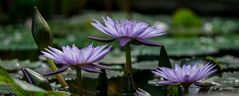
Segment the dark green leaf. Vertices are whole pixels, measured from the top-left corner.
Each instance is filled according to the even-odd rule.
[[[160,51],[159,62],[158,66],[161,67],[167,67],[172,68],[171,65],[170,60],[164,47],[165,46],[162,46]]]
[[[27,93],[18,85],[16,85],[18,84],[13,81],[11,76],[1,67],[0,68],[0,84],[7,84],[13,89],[15,94],[18,96],[26,96]]]

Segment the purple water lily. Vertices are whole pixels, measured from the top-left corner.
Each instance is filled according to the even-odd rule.
[[[104,24],[101,24],[99,21],[95,20],[94,21],[96,22],[92,23],[92,25],[102,32],[112,37],[107,39],[94,37],[88,37],[91,39],[103,42],[111,42],[115,40],[115,39],[119,40],[121,46],[123,47],[130,42],[135,43],[137,43],[152,46],[161,46],[160,44],[154,43],[147,40],[145,40],[154,37],[160,36],[164,34],[165,34],[165,29],[161,28],[153,27],[149,27],[149,25],[143,22],[134,21],[126,20],[112,20],[111,18],[107,17],[108,18],[103,18]]]
[[[42,52],[44,56],[54,60],[56,62],[60,64],[64,64],[65,65],[62,69],[58,70],[59,72],[64,71],[68,68],[68,66],[72,67],[77,69],[80,68],[86,71],[95,72],[101,72],[100,69],[101,68],[110,68],[107,66],[101,65],[94,62],[97,62],[104,58],[107,53],[111,50],[111,47],[107,46],[108,45],[93,47],[93,45],[92,44],[87,47],[81,49],[77,48],[73,43],[72,47],[68,46],[66,46],[62,47],[62,51],[55,48],[49,47],[48,49],[44,49],[47,51],[42,51]]]
[[[189,66],[191,65],[183,65],[183,67],[181,67],[177,64],[176,64],[174,69],[170,69],[165,67],[160,67],[152,72],[157,76],[162,77],[167,80],[163,81],[161,81],[158,83],[165,84],[175,84],[190,85],[195,82],[203,79],[207,77],[216,71],[216,69],[214,69],[215,65],[211,64],[208,63],[202,67],[198,67],[197,65]]]

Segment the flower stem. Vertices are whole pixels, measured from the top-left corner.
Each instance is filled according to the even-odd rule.
[[[58,81],[62,86],[63,88],[68,89],[68,85],[61,74],[56,74],[55,76]],[[52,62],[54,61],[48,58],[47,61],[49,65],[49,66],[53,72],[54,71],[58,69],[57,68],[54,62]]]
[[[123,96],[136,96],[135,93],[136,93],[136,89],[132,76],[132,67],[131,54],[131,50],[130,43],[129,43],[124,47],[125,49],[125,55],[126,59],[125,70],[124,74],[125,78],[126,83],[125,81],[125,86]]]
[[[189,84],[185,84],[184,86],[183,84],[184,92],[183,96],[189,96],[189,87],[190,85]]]
[[[125,76],[129,74],[132,74],[132,65],[131,56],[131,52],[130,43],[128,43],[125,47],[125,51],[126,61],[125,70],[124,74]]]
[[[84,93],[83,79],[81,72],[81,69],[76,69],[77,79],[78,92],[79,96],[86,96],[85,91]]]

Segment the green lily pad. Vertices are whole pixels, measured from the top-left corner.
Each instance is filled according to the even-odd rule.
[[[115,49],[109,53],[104,59],[99,62],[101,62],[105,64],[125,64],[126,60],[125,59],[125,53],[122,51],[118,49]],[[135,56],[131,56],[131,61],[133,62],[137,61],[136,60]]]
[[[37,46],[35,44],[31,35],[31,32],[29,28],[28,30],[25,26],[21,25],[18,25],[20,26],[13,26],[4,28],[0,31],[4,31],[2,32],[1,32],[0,36],[1,40],[0,38],[0,44],[1,42],[2,46],[0,46],[0,50],[22,50],[37,49]]]
[[[196,38],[157,38],[151,40],[157,43],[158,42],[159,42],[164,45],[164,46],[166,49],[169,56],[187,56],[198,55],[205,54],[214,53],[218,52],[218,49],[215,47],[211,46],[206,42],[201,41],[203,40],[203,38],[200,42],[200,38],[194,37]],[[147,46],[137,46],[134,50],[137,55],[159,55],[160,53],[160,48],[156,47],[153,47],[147,48]]]
[[[76,78],[76,74],[75,70],[68,69],[68,70],[62,73],[62,74],[66,81],[67,80],[75,80]],[[108,79],[113,78],[119,77],[123,76],[123,71],[110,70],[106,70],[107,77]],[[82,71],[82,76],[86,77],[87,78],[97,79],[99,74],[100,73],[95,73],[84,71]]]
[[[230,72],[224,72],[223,74],[222,72],[222,77],[216,77],[212,78],[209,80],[207,81],[211,81],[215,82],[219,84],[217,87],[223,88],[224,87],[233,87],[238,88],[239,86],[239,73],[237,72],[232,73]]]
[[[4,84],[8,85],[13,91],[17,96],[27,96],[31,95],[36,96],[49,96],[49,94],[58,94],[58,96],[70,96],[70,94],[66,92],[60,91],[47,91],[38,87],[28,83],[24,81],[22,81],[9,75],[4,69],[0,67],[0,83],[1,85]]]
[[[9,85],[5,84],[0,84],[0,93],[6,94],[12,92],[14,92]]]
[[[232,35],[225,35],[216,37],[214,42],[216,43],[212,43],[212,45],[220,49],[238,49],[239,45],[239,35],[235,34],[230,34]]]
[[[238,61],[239,63],[239,58],[232,56],[228,55],[224,55],[226,56],[219,57],[215,59],[221,63],[220,67],[221,65],[222,69],[233,68],[239,68]]]
[[[142,61],[144,62],[139,62],[132,64],[132,68],[139,70],[152,70],[157,68],[158,66],[158,61]]]
[[[20,61],[16,59],[12,59],[14,60],[0,60],[0,66],[7,70],[11,71],[16,70],[18,70],[25,67],[31,68],[35,69],[33,68],[38,68],[43,64],[45,63],[41,62],[37,61],[39,62],[31,62],[28,60]]]

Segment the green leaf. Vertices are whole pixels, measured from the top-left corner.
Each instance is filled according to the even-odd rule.
[[[21,86],[21,89],[25,90],[23,91],[36,92],[47,92],[47,91],[34,85],[28,83],[24,81],[18,80],[20,79],[13,78],[14,83],[16,83],[20,88]]]
[[[117,70],[106,70],[107,78],[110,79],[111,78],[115,78],[123,76],[123,71]],[[72,80],[76,79],[76,74],[75,70],[71,70],[69,69],[62,73],[63,75],[64,78],[65,76],[65,80]],[[99,75],[99,73],[95,73],[84,71],[82,71],[82,76],[83,76],[87,78],[97,79]]]
[[[12,59],[14,60],[0,60],[0,66],[9,71],[19,70],[20,69],[25,67],[32,68],[38,68],[43,67],[41,66],[45,63],[41,62],[31,62],[28,60],[20,61],[16,59]]]
[[[62,91],[47,91],[36,86],[20,80],[18,79],[14,79],[14,80],[21,88],[22,89],[27,93],[27,96],[70,96],[70,93]]]
[[[154,61],[147,61],[137,62],[133,64],[132,63],[132,68],[136,69],[137,70],[152,70],[157,68],[158,66],[158,61],[156,60],[152,60]]]
[[[9,85],[5,84],[0,84],[0,93],[4,93],[4,94],[8,93],[13,92],[13,91]]]
[[[16,85],[18,84],[13,81],[11,76],[1,67],[0,68],[0,84],[7,84],[13,89],[15,94],[18,96],[26,96],[27,93],[18,85]]]
[[[11,88],[17,96],[69,96],[71,95],[67,92],[59,91],[45,91],[45,90],[33,85],[28,83],[15,78],[12,78],[1,66],[0,68],[0,85],[4,84],[9,86],[9,88]],[[0,88],[2,89],[2,85]]]

